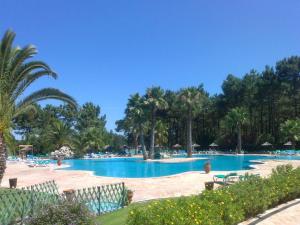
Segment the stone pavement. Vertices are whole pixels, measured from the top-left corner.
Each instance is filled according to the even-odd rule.
[[[285,204],[283,204],[273,209],[271,209],[267,211],[263,214],[257,217],[244,222],[239,224],[240,225],[300,225],[300,198]]]
[[[126,186],[134,192],[133,201],[135,202],[161,198],[185,196],[196,194],[198,194],[204,190],[204,183],[213,180],[213,175],[218,174],[225,174],[232,171],[213,171],[207,175],[202,171],[193,171],[170,176],[151,178],[118,178],[94,176],[92,172],[87,171],[69,170],[55,170],[55,167],[51,167],[31,168],[23,163],[8,163],[2,184],[2,186],[9,186],[9,178],[18,178],[18,187],[27,186],[34,184],[41,183],[50,180],[56,180],[61,192],[65,189],[77,189],[105,184],[124,182]],[[266,177],[271,174],[273,168],[279,165],[287,164],[289,163],[295,167],[300,166],[300,160],[269,160],[262,164],[256,164],[255,169],[244,171],[233,171],[243,175],[246,172],[257,174],[258,172],[261,176]],[[203,168],[199,168],[199,170],[203,170]]]

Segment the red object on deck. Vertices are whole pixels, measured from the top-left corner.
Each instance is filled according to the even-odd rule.
[[[57,160],[57,165],[60,166],[62,165],[62,160],[60,159]]]

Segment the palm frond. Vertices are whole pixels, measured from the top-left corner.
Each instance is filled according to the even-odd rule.
[[[51,88],[45,88],[43,89],[42,89],[33,93],[25,98],[16,105],[16,108],[21,108],[32,104],[43,100],[50,99],[54,99],[63,101],[67,103],[76,108],[77,108],[77,103],[75,99],[69,95],[66,94],[57,89]]]
[[[33,114],[37,113],[37,109],[36,105],[32,104],[30,105],[29,105],[17,108],[15,111],[14,116],[14,118],[18,117],[19,115],[26,114],[30,112],[35,113]]]
[[[13,82],[12,89],[16,88],[19,83],[20,82],[29,74],[33,73],[39,70],[43,70],[48,71],[48,73],[53,75],[56,80],[57,76],[51,69],[47,64],[41,61],[30,61],[32,62],[25,63],[20,66],[19,67],[15,74],[12,74],[11,78],[12,84]]]
[[[12,94],[12,100],[15,101],[26,89],[27,88],[35,81],[40,78],[44,76],[49,76],[55,79],[57,78],[57,76],[54,72],[47,70],[41,70],[27,75],[18,85],[14,90]]]
[[[26,60],[34,56],[37,52],[36,48],[32,45],[28,45],[18,51],[13,59],[11,63],[10,69],[11,73],[10,75],[15,78],[15,76],[18,76],[18,74],[17,72],[20,66],[22,66],[25,62]]]
[[[12,48],[12,44],[14,40],[15,36],[15,33],[10,30],[6,31],[0,43],[0,74],[1,76],[4,74],[6,66],[4,65],[9,61],[7,60],[10,54]]]

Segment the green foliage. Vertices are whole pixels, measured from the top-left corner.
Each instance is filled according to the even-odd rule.
[[[133,203],[126,207],[116,211],[109,213],[104,214],[96,218],[96,221],[100,223],[102,225],[124,225],[126,224],[127,216],[132,207],[134,207],[135,203]],[[141,203],[137,203],[140,205],[141,205]]]
[[[100,107],[91,103],[87,103],[80,107],[76,110],[67,105],[61,105],[57,106],[47,105],[43,108],[39,105],[35,105],[36,109],[35,113],[19,116],[15,120],[15,131],[24,138],[23,144],[33,144],[36,153],[48,153],[59,148],[64,145],[70,146],[78,157],[83,156],[88,150],[95,151],[99,151],[104,145],[110,145],[116,148],[125,144],[124,140],[119,136],[111,132],[108,132],[105,127],[106,121],[105,116],[101,115]]]
[[[47,141],[53,144],[54,144],[55,148],[58,149],[65,145],[70,145],[71,143],[72,130],[69,124],[67,123],[65,123],[59,120],[55,120],[49,127],[47,131]]]
[[[225,131],[226,132],[228,132],[228,129],[231,133],[232,129],[237,135],[237,149],[238,153],[240,153],[242,148],[242,126],[244,126],[248,121],[248,116],[246,111],[245,108],[239,107],[237,107],[230,110],[225,117],[223,123],[224,123]]]
[[[273,173],[270,180],[270,185],[272,188],[272,199],[274,205],[282,203],[299,197],[300,192],[299,188],[300,178],[300,168],[295,169],[292,169],[292,166],[278,166],[277,168],[273,170]]]
[[[76,101],[70,96],[57,89],[51,88],[45,88],[36,91],[26,96],[25,94],[29,87],[37,80],[46,76],[56,79],[57,75],[47,64],[41,61],[31,60],[30,59],[37,54],[37,50],[32,44],[21,48],[13,45],[15,34],[12,30],[7,30],[0,42],[0,141],[0,183],[1,183],[6,167],[6,142],[5,138],[9,137],[13,127],[13,120],[20,115],[25,114],[34,110],[34,103],[48,99],[53,99],[60,100],[69,104],[73,107],[77,106]],[[14,143],[8,139],[8,144]],[[10,149],[14,149],[11,146]]]
[[[51,225],[55,224],[60,225],[67,225],[71,224],[76,225],[96,225],[93,217],[89,211],[84,204],[80,203],[64,201],[58,204],[50,204],[42,205],[36,213],[34,217],[29,219],[25,224],[32,225]]]
[[[165,92],[162,88],[158,87],[151,87],[153,88],[148,88],[144,97],[144,106],[147,118],[147,119],[150,123],[150,142],[149,157],[153,159],[154,157],[155,137],[157,121],[158,112],[159,112],[168,108],[168,104],[164,98]]]
[[[235,203],[238,207],[242,208],[244,212],[245,218],[248,218],[256,215],[265,211],[270,205],[271,201],[268,197],[270,193],[269,192],[269,186],[265,184],[267,183],[261,178],[253,176],[255,177],[248,178],[246,181],[241,182],[237,185],[232,185],[229,189],[229,190],[235,197],[236,198]]]
[[[179,110],[183,112],[183,116],[189,117],[190,116],[194,116],[201,112],[202,108],[205,106],[207,95],[204,90],[202,85],[198,87],[192,87],[181,89],[178,93],[177,97]]]
[[[62,92],[56,89],[50,88],[46,88],[36,91],[24,98],[23,94],[29,86],[41,77],[48,76],[56,79],[57,75],[47,64],[41,61],[27,61],[37,54],[37,49],[32,45],[28,45],[22,48],[12,46],[15,38],[15,33],[9,29],[4,35],[0,43],[0,122],[0,131],[3,132],[11,128],[13,118],[21,114],[27,113],[32,107],[35,102],[51,98],[64,101],[76,107],[76,102],[73,98]]]
[[[166,146],[168,141],[168,130],[167,123],[165,123],[161,120],[160,119],[157,123],[156,128],[156,144],[158,144],[160,146]]]
[[[222,84],[222,93],[214,95],[208,95],[202,86],[187,88],[183,88],[178,91],[165,90],[163,98],[167,103],[168,107],[156,113],[156,119],[162,122],[168,129],[168,135],[167,145],[170,147],[177,143],[183,145],[191,143],[191,139],[196,143],[205,148],[212,142],[216,140],[226,149],[235,148],[236,144],[237,126],[232,125],[223,127],[227,115],[238,109],[243,109],[247,116],[247,121],[240,129],[243,142],[243,148],[250,150],[261,150],[261,144],[267,141],[271,142],[275,147],[282,148],[283,141],[281,136],[280,125],[287,120],[294,120],[300,117],[300,108],[299,104],[300,96],[300,56],[293,56],[277,62],[275,68],[268,66],[262,71],[251,70],[243,76],[237,76],[229,74]],[[125,127],[124,128],[129,144],[134,144],[134,131]],[[149,141],[152,134],[150,129],[145,132],[146,145],[150,146]],[[143,121],[148,123],[152,121],[149,114]],[[192,123],[187,121],[187,117],[192,117]],[[184,131],[191,130],[187,136]],[[160,132],[156,128],[156,133]],[[235,125],[237,120],[234,120]]]
[[[233,204],[233,197],[228,192],[214,191],[209,192],[204,192],[201,196],[185,197],[177,199],[170,199],[158,201],[154,201],[144,207],[135,207],[129,214],[128,224],[131,225],[135,224],[146,225],[166,224],[167,225],[190,225],[199,224],[203,225],[214,224],[218,225],[235,224],[242,219],[242,212],[238,207]]]
[[[137,93],[135,94],[130,96],[125,111],[125,118],[116,122],[117,127],[117,131],[122,131],[127,135],[128,139],[132,139],[135,146],[136,148],[138,145],[138,139],[140,136],[140,143],[142,146],[142,148],[144,159],[147,159],[146,150],[144,139],[144,134],[147,130],[149,126],[149,124],[147,120],[147,111],[145,103],[145,99],[142,97]]]
[[[93,104],[93,103],[90,102],[83,104],[79,111],[77,116],[76,127],[77,130],[81,131],[91,127],[104,127],[106,123],[106,117],[105,115],[103,116],[100,115],[101,110],[99,106]]]
[[[186,120],[186,124],[187,140],[186,139],[188,156],[191,157],[192,153],[192,143],[193,145],[192,136],[192,122],[194,117],[202,111],[204,107],[204,103],[205,103],[207,99],[207,95],[204,90],[202,85],[198,87],[191,87],[183,89],[181,89],[177,95],[178,105],[178,110],[182,112],[183,118],[187,119]]]
[[[14,221],[24,221],[27,217],[32,215],[39,208],[41,204],[47,204],[56,202],[59,200],[57,184],[53,181],[49,181],[42,183],[38,184],[22,188],[23,189],[10,189],[6,188],[0,189],[0,224],[6,225],[9,224],[15,224]]]
[[[158,110],[162,109],[166,109],[168,106],[168,105],[164,98],[165,91],[160,87],[151,87],[146,90],[146,93],[144,97],[144,103],[146,107],[150,112],[150,115]]]
[[[270,178],[263,179],[259,177],[251,175],[244,181],[239,182],[226,187],[211,191],[205,191],[198,196],[184,197],[177,199],[170,199],[158,201],[154,201],[143,207],[135,206],[129,213],[127,224],[132,225],[138,224],[141,225],[154,225],[158,224],[175,225],[193,225],[197,224],[202,225],[234,225],[258,214],[262,213],[266,210],[279,204],[300,197],[300,168],[293,169],[290,165],[276,167]]]
[[[238,108],[234,108],[229,111],[225,118],[225,126],[230,129],[233,129],[237,131],[240,128],[245,124],[246,124],[247,120],[247,113],[245,109],[237,107]]]
[[[300,119],[297,119],[293,120],[288,120],[281,124],[280,129],[283,136],[286,141],[288,140],[292,141],[293,144],[298,141],[300,140]]]

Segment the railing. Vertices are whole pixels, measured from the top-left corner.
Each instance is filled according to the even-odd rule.
[[[33,215],[38,208],[40,204],[53,203],[57,202],[59,198],[58,189],[56,183],[53,181],[49,181],[44,183],[33,185],[25,188],[19,189],[1,189],[0,194],[0,224],[3,225],[9,224],[13,221],[23,221],[27,217]]]
[[[127,191],[125,187],[124,183],[118,183],[106,185],[87,188],[76,190],[73,195],[71,200],[85,203],[90,210],[98,215],[113,211],[124,207],[127,201]]]
[[[127,191],[124,183],[112,184],[75,190],[71,196],[71,198],[65,194],[59,194],[57,184],[53,181],[49,181],[44,183],[35,185],[20,189],[0,189],[0,224],[3,225],[16,224],[16,221],[22,223],[27,218],[33,216],[41,205],[51,203],[57,204],[61,200],[65,200],[65,199],[78,202],[83,202],[91,212],[98,215],[116,210],[122,208],[127,202]]]

